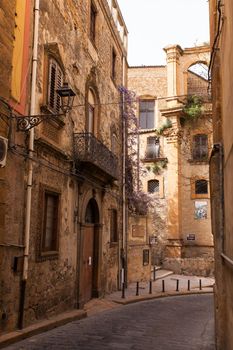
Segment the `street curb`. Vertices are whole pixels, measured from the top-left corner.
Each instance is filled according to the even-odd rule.
[[[130,297],[123,299],[112,299],[112,301],[118,304],[125,305],[126,305],[143,301],[151,300],[161,298],[179,296],[193,295],[206,294],[213,294],[213,290],[209,291],[206,291],[202,290],[200,291],[196,291],[176,292],[162,292],[158,294],[151,295]]]
[[[87,317],[87,312],[83,310],[75,310],[70,312],[66,312],[57,316],[53,318],[36,323],[30,326],[23,329],[8,333],[4,335],[0,336],[0,349],[22,340],[41,333],[52,329],[66,324],[67,323]]]

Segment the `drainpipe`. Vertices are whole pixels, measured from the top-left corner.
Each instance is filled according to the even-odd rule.
[[[28,277],[28,266],[29,252],[30,234],[31,214],[32,192],[33,165],[32,161],[34,150],[34,128],[31,128],[29,132],[29,148],[28,169],[28,173],[26,195],[26,207],[25,220],[24,243],[23,271],[20,289],[19,321],[19,329],[23,329],[23,319],[24,313],[25,297],[26,285]],[[30,116],[35,115],[36,86],[37,65],[38,57],[38,43],[39,21],[39,8],[40,0],[35,0],[34,5],[34,25],[33,48],[32,67],[31,90]]]
[[[126,233],[126,168],[126,124],[124,116],[124,107],[125,109],[124,100],[124,94],[122,94],[122,139],[123,147],[122,154],[123,152],[122,159],[122,243],[120,255],[121,263],[121,275],[120,286],[122,286],[122,283],[127,281],[127,254]],[[125,65],[126,63],[125,56],[123,53],[122,62],[122,81],[124,87],[125,85]]]

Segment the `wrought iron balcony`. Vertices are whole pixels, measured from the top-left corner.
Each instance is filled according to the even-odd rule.
[[[102,171],[109,177],[113,179],[118,179],[118,160],[116,156],[99,140],[91,133],[74,133],[74,143],[75,161],[78,163],[83,165],[85,162],[89,167],[91,172],[94,168]]]
[[[156,159],[160,157],[160,147],[159,143],[155,143],[157,144],[147,144],[147,146],[145,156],[146,159]]]

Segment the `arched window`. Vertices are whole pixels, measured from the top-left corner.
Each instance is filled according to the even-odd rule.
[[[89,88],[88,97],[88,112],[87,127],[87,131],[94,134],[95,117],[96,111],[95,112],[96,106],[96,101],[94,93],[91,88],[90,90]]]
[[[47,103],[49,110],[50,110],[55,113],[59,113],[60,107],[60,97],[57,93],[57,89],[59,89],[62,85],[63,84],[64,76],[63,72],[58,62],[53,58],[49,58],[49,65],[48,82]]]
[[[188,95],[193,95],[198,96],[203,99],[208,99],[207,89],[208,87],[208,67],[205,63],[201,62],[197,62],[189,67],[188,71],[187,82],[187,91]]]
[[[196,180],[195,183],[195,194],[208,194],[208,184],[207,180],[201,179],[200,180]]]
[[[117,131],[116,127],[114,123],[112,123],[111,127],[110,128],[110,134],[111,140],[110,138],[111,144],[111,150],[113,154],[117,154],[118,149],[117,132]],[[115,113],[113,112],[111,112],[110,117],[112,121],[116,120],[115,119]]]
[[[148,192],[151,193],[159,193],[159,180],[155,180],[157,179],[153,180],[149,180],[148,183]]]
[[[198,134],[193,137],[193,146],[192,148],[193,160],[202,161],[207,160],[208,156],[208,136],[205,134]]]

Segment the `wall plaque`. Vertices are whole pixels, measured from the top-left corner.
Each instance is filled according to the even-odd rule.
[[[132,237],[135,237],[144,238],[146,234],[146,230],[144,225],[132,225]]]

